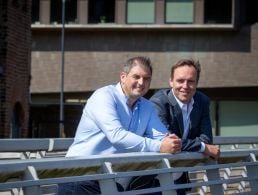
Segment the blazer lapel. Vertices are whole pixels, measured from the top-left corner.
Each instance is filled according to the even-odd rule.
[[[181,136],[182,139],[184,129],[183,124],[183,118],[181,109],[178,104],[171,90],[170,91],[168,94],[168,98],[169,102],[172,106],[172,108],[174,111],[175,117],[177,120],[177,121],[179,128],[179,132]]]
[[[196,128],[193,128],[197,126],[198,126],[198,122],[196,121],[200,121],[200,107],[199,102],[195,94],[194,96],[194,101],[193,108],[190,114],[190,127],[189,134],[193,134],[196,133],[191,130]]]

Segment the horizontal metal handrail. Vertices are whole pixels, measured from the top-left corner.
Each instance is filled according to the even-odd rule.
[[[214,136],[213,140],[214,144],[220,145],[224,145],[241,144],[258,144],[258,136]]]
[[[64,151],[68,149],[68,148],[72,143],[74,139],[72,138],[26,138],[24,139],[0,139],[0,152],[18,152],[31,151],[29,152],[36,151]],[[213,141],[214,139],[214,144],[222,145],[239,144],[258,144],[258,136],[247,136],[243,137],[231,136],[223,137],[225,136],[214,136]]]
[[[109,155],[108,156],[98,155],[91,156],[87,158],[50,158],[0,161],[0,191],[22,187],[26,193],[39,194],[41,185],[45,185],[90,180],[97,180],[102,183],[101,188],[104,194],[132,194],[160,191],[170,191],[172,194],[175,189],[190,187],[193,188],[204,186],[209,186],[214,194],[223,194],[223,184],[228,184],[238,182],[249,181],[250,185],[250,190],[254,193],[258,193],[258,162],[255,160],[258,155],[258,150],[242,150],[240,151],[222,151],[219,161],[215,161],[199,153],[184,152],[173,155],[169,154],[151,153],[129,153]],[[108,187],[105,185],[115,184],[117,178],[147,175],[157,174],[161,187],[120,193],[115,189],[109,189],[112,191],[107,191]],[[201,182],[177,185],[173,183],[172,174],[185,171],[192,172],[201,170],[205,171],[208,179]],[[234,167],[245,167],[247,171],[246,177],[241,176],[237,178],[230,178],[222,180],[219,174],[220,170]],[[227,163],[227,159],[235,159],[235,162]],[[13,181],[15,175],[18,181]],[[13,180],[8,181],[8,177]]]

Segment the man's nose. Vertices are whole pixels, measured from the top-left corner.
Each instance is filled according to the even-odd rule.
[[[188,87],[188,81],[184,81],[183,83],[183,87],[186,88]]]
[[[139,84],[143,84],[144,83],[144,79],[142,78],[141,78],[138,80]]]

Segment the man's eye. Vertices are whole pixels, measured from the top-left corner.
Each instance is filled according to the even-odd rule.
[[[144,78],[145,81],[150,81],[152,79],[149,77]]]
[[[140,76],[135,75],[131,76],[135,79],[140,79]]]

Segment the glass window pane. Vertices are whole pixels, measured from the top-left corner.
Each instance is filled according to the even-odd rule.
[[[232,7],[232,0],[225,0],[221,1],[217,0],[205,0],[205,23],[208,24],[229,24],[231,23]]]
[[[193,0],[166,0],[166,11],[165,22],[168,23],[193,23]]]
[[[154,23],[154,19],[155,7],[154,0],[128,0],[127,3],[127,23]]]
[[[219,107],[219,118],[220,134],[223,136],[258,136],[258,102],[252,101],[221,101]]]
[[[77,0],[66,0],[65,3],[65,22],[68,23],[74,23],[76,22],[77,12]],[[51,10],[50,19],[51,23],[62,23],[62,0],[53,0],[55,1],[51,1]]]
[[[31,19],[32,23],[39,22],[39,0],[32,0],[31,16]]]
[[[90,24],[97,23],[114,23],[115,11],[115,0],[89,0],[89,22]]]

